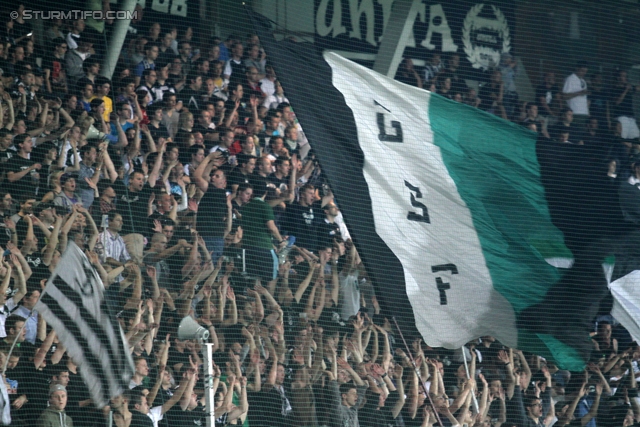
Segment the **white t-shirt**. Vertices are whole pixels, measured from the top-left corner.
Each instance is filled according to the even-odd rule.
[[[11,313],[17,306],[17,305],[14,301],[13,297],[8,297],[4,306],[0,308],[0,338],[6,338],[5,323],[7,318]]]
[[[563,93],[568,94],[579,92],[587,89],[587,84],[585,80],[579,77],[573,72],[565,81],[563,88]],[[572,110],[574,114],[581,115],[589,115],[589,111],[587,95],[580,95],[567,100],[567,106]]]
[[[158,427],[158,422],[163,419],[162,408],[162,406],[155,406],[157,407],[150,408],[148,413],[147,415],[152,421],[154,425],[154,427]]]
[[[341,303],[340,312],[341,319],[347,319],[351,316],[356,315],[360,309],[359,275],[357,270],[355,270],[349,274],[340,273],[339,277],[340,291],[340,299]]]

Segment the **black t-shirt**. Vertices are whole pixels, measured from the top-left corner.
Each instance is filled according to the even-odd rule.
[[[206,426],[206,414],[202,405],[198,404],[198,406],[191,411],[187,410],[182,411],[178,404],[176,405],[165,414],[165,419],[169,418],[169,425],[172,427],[183,427]]]
[[[43,60],[42,66],[43,70],[50,70],[50,80],[53,87],[57,86],[57,87],[61,86],[64,82],[64,59],[59,59],[52,54],[46,56]]]
[[[201,92],[195,90],[188,86],[184,87],[177,95],[179,100],[183,101],[183,105],[191,111],[194,107],[197,111],[200,108],[198,103],[201,98]]]
[[[282,408],[283,404],[281,394],[274,388],[266,386],[259,392],[248,392],[248,397],[249,408],[248,417],[252,427],[284,427],[289,425],[288,418],[282,415]],[[290,396],[287,397],[291,403]]]
[[[7,371],[7,378],[18,381],[18,387],[17,394],[9,395],[12,401],[16,398],[26,394],[28,400],[19,411],[12,408],[12,417],[23,420],[29,425],[34,425],[42,411],[46,408],[46,403],[48,399],[48,379],[45,373],[40,370],[36,370],[32,360],[35,353],[35,346],[25,342],[20,344],[21,356],[18,364],[15,369],[11,371]],[[37,341],[39,347],[42,343]]]
[[[267,180],[271,183],[282,192],[287,191],[290,181],[289,177],[278,178],[275,174],[276,173],[273,173],[268,176]]]
[[[39,181],[35,178],[37,171],[35,169],[25,175],[20,179],[10,183],[7,178],[3,185],[11,194],[14,198],[22,194],[36,194],[37,187]],[[18,173],[28,168],[36,162],[16,155],[9,162],[5,163],[5,169],[7,173],[11,172]]]
[[[157,143],[161,137],[167,139],[169,138],[169,133],[165,125],[161,124],[160,124],[158,128],[155,127],[151,125],[148,126],[149,131],[155,143],[156,142]]]
[[[130,409],[132,415],[131,420],[130,427],[154,427],[152,420],[145,414],[143,414],[135,409]]]
[[[540,101],[540,98],[544,98],[548,106],[553,109],[553,105],[556,100],[557,94],[559,93],[559,89],[557,85],[553,85],[553,86],[549,88],[543,83],[536,88],[535,97],[535,101],[539,109],[539,114],[543,115],[547,115],[547,113]]]
[[[247,184],[251,183],[251,175],[247,175],[243,174],[239,167],[235,167],[228,175],[227,180],[228,188],[231,189],[233,185]]]
[[[14,150],[8,149],[6,150],[0,150],[0,164],[3,165],[2,168],[3,173],[6,172],[6,168],[4,164],[8,162],[11,159],[16,156],[16,152]]]
[[[196,227],[200,235],[207,237],[216,237],[223,238],[225,227],[224,219],[227,213],[226,190],[217,188],[210,185],[207,191],[203,196],[198,207],[198,213]]]
[[[317,226],[318,234],[317,240],[318,248],[319,250],[323,247],[333,247],[333,239],[340,236],[340,229],[337,223],[330,223],[323,219],[324,220],[319,221]]]
[[[633,104],[632,100],[633,96],[633,90],[629,90],[625,96],[620,104],[616,105],[616,102],[623,93],[625,91],[625,87],[621,86],[616,86],[612,88],[611,93],[610,105],[613,107],[613,117],[625,116],[629,117],[633,117],[634,114],[633,109]]]
[[[90,396],[87,388],[80,374],[75,374],[69,371],[69,384],[66,386],[68,399],[65,411],[72,419],[82,419],[73,417],[82,416],[84,409],[80,409],[79,402],[88,399]]]
[[[169,348],[168,360],[168,364],[172,369],[177,364],[183,364],[183,370],[186,365],[187,369],[189,366],[189,359],[190,351],[186,349],[182,353],[177,351],[173,346]],[[174,374],[175,377],[179,377],[175,373]]]
[[[135,232],[147,236],[149,232],[148,229],[148,202],[150,197],[154,190],[146,183],[140,192],[135,192],[130,190],[120,181],[116,181],[113,185],[117,197],[115,199],[118,212],[123,216],[123,226],[120,234],[124,235]]]
[[[292,235],[296,237],[296,245],[307,249],[315,252],[317,244],[317,227],[318,219],[322,214],[321,203],[317,202],[311,205],[306,207],[296,202],[287,206],[283,220],[282,227],[286,235]]]

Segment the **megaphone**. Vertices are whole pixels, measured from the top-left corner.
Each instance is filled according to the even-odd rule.
[[[209,331],[196,322],[191,316],[187,316],[182,319],[179,325],[178,330],[178,338],[181,340],[186,340],[195,339],[199,341],[197,342],[203,343],[207,341],[210,335]]]
[[[93,139],[103,139],[107,135],[97,129],[92,125],[90,125],[89,129],[88,129],[86,137],[88,140]]]

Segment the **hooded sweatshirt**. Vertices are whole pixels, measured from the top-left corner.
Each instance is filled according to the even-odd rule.
[[[73,427],[73,422],[70,416],[69,418],[64,411],[58,411],[52,408],[53,407],[49,407],[43,411],[37,422],[37,427]]]

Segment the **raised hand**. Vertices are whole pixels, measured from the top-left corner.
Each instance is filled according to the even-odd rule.
[[[258,294],[263,296],[267,294],[268,292],[268,290],[261,285],[259,284],[257,284],[254,288],[254,289],[257,293]]]
[[[545,379],[549,380],[551,377],[551,375],[547,366],[545,365],[541,367],[541,370],[545,378]],[[596,370],[593,372],[599,372],[599,369],[596,365],[595,368]]]
[[[504,350],[500,350],[498,353],[498,360],[499,360],[506,365],[507,364],[510,362],[509,356],[507,352]]]
[[[212,294],[212,290],[210,285],[205,285],[202,290],[203,292],[203,294],[206,299],[210,299]]]
[[[479,372],[478,377],[480,379],[484,386],[485,388],[488,384],[488,383],[483,374]]]
[[[13,253],[11,253],[9,258],[14,268],[15,268],[18,270],[22,270],[22,267],[20,262],[17,256]]]
[[[99,259],[97,253],[93,251],[86,250],[85,253],[91,264],[95,264],[99,263]]]
[[[352,323],[355,330],[356,331],[362,331],[364,328],[364,320],[362,317],[361,313],[359,312],[353,322],[354,323]]]
[[[375,362],[372,366],[371,364],[371,371],[372,375],[376,378],[382,377],[385,373],[385,372],[384,368],[380,365],[376,363]]]
[[[5,217],[4,219],[4,223],[6,227],[10,230],[14,230],[16,229],[16,225],[14,221],[9,217]]]
[[[344,369],[350,369],[351,367],[347,361],[343,358],[338,356],[337,361],[338,366]]]
[[[155,266],[149,265],[147,266],[146,267],[146,272],[147,276],[153,280],[155,280],[157,277],[157,272]]]

